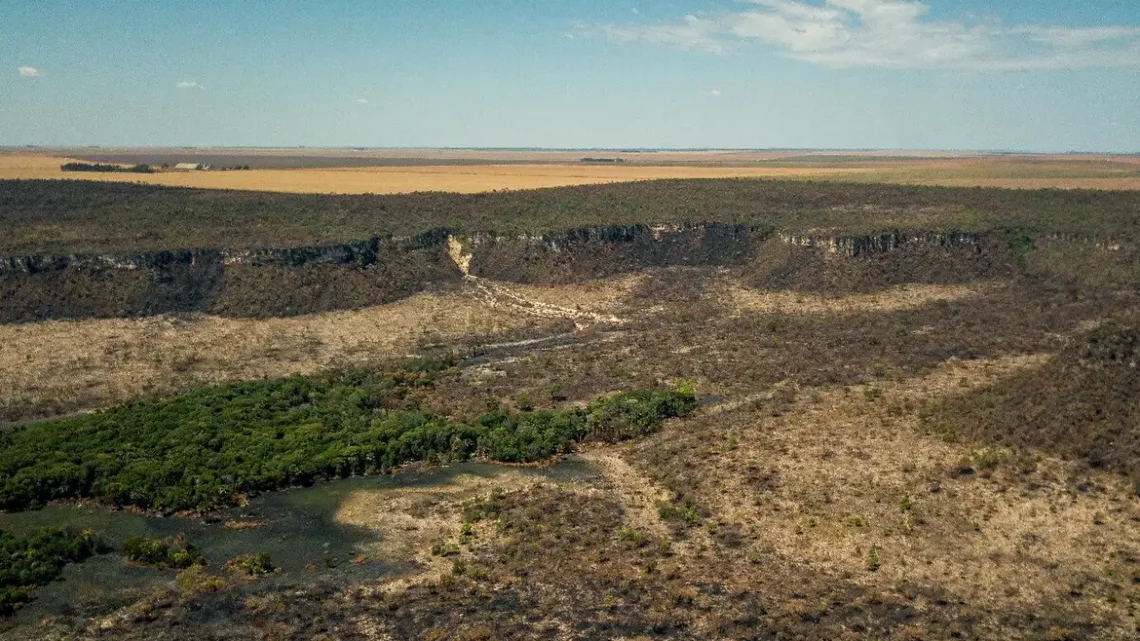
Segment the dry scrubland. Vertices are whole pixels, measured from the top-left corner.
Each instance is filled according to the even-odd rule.
[[[170,394],[206,384],[280,376],[409,356],[433,347],[464,345],[488,347],[571,330],[582,314],[613,314],[639,277],[624,277],[579,285],[558,287],[498,285],[492,290],[474,286],[449,288],[366,309],[257,320],[190,314],[132,319],[99,319],[0,325],[0,421],[64,414],[122,403],[144,394]]]
[[[43,398],[104,373],[116,392],[91,402],[106,403],[153,385],[171,390],[193,382],[307,371],[332,363],[466,344],[485,356],[440,382],[428,405],[460,416],[494,403],[549,405],[655,381],[690,377],[707,398],[696,417],[670,423],[658,435],[628,445],[594,447],[581,453],[600,477],[591,482],[548,482],[524,476],[461,477],[445,487],[359,492],[339,507],[337,522],[375,532],[377,542],[361,545],[358,558],[415,560],[413,568],[392,579],[276,590],[266,583],[250,594],[239,583],[205,591],[186,581],[86,627],[93,638],[152,638],[156,633],[243,638],[244,631],[271,625],[282,638],[534,638],[751,638],[760,631],[807,638],[1126,639],[1135,635],[1140,597],[1140,511],[1132,480],[1054,454],[1048,444],[1005,445],[997,434],[962,436],[941,418],[977,392],[1042,371],[1108,314],[1136,299],[1079,297],[1030,278],[890,286],[863,293],[760,289],[747,269],[672,268],[578,285],[550,286],[466,282],[460,288],[358,312],[251,321],[206,318],[54,322],[3,328],[16,346],[3,368],[13,382],[21,362],[48,363],[42,355],[76,351],[75,360],[43,377]],[[530,308],[579,308],[621,320],[578,328],[527,313]],[[167,343],[183,362],[155,358]],[[189,627],[185,617],[204,608],[210,615]],[[88,343],[109,348],[90,355],[74,346]],[[462,323],[480,305],[486,316]]]
[[[855,233],[861,224],[979,232],[958,242],[915,242],[855,256],[799,245],[776,234],[756,238],[735,261],[718,263],[701,251],[700,241],[727,252],[736,238],[698,231],[673,254],[661,254],[651,241],[591,238],[544,253],[525,243],[487,246],[449,236],[439,252],[461,275],[399,301],[353,310],[254,320],[191,314],[0,324],[0,399],[10,420],[95,409],[146,393],[174,394],[206,383],[292,374],[410,354],[460,356],[414,395],[417,411],[460,419],[498,408],[509,414],[579,406],[616,391],[683,383],[696,388],[699,410],[629,442],[583,446],[572,457],[594,471],[587,479],[539,479],[513,467],[498,476],[460,475],[444,485],[360,490],[336,506],[334,522],[371,537],[354,551],[363,560],[404,563],[394,575],[319,582],[303,574],[238,579],[215,567],[193,570],[118,609],[62,611],[42,620],[16,619],[11,638],[172,639],[892,639],[1126,640],[1140,633],[1140,300],[1134,202],[1125,194],[981,193],[980,200],[946,204],[959,191],[869,188],[841,198],[827,188],[772,184],[796,196],[763,211],[785,233]],[[715,199],[759,203],[755,194],[703,183],[670,185],[658,195],[683,214]],[[618,188],[600,188],[585,201],[625,211]],[[36,206],[27,220],[51,219]],[[337,266],[367,276],[367,267]]]
[[[76,179],[126,182],[198,188],[327,194],[394,194],[430,191],[473,193],[501,190],[517,190],[662,179],[707,178],[770,178],[828,180],[965,187],[1046,188],[1120,190],[1140,189],[1140,158],[1085,156],[991,156],[975,154],[945,157],[898,157],[884,153],[835,157],[823,154],[664,154],[646,160],[640,155],[632,155],[629,162],[613,166],[577,163],[575,158],[592,155],[588,152],[539,156],[475,153],[441,156],[427,152],[382,158],[389,166],[357,166],[368,159],[344,157],[344,167],[335,166],[339,156],[332,152],[311,156],[321,160],[321,168],[256,168],[252,171],[166,172],[154,174],[102,174],[62,172],[59,165],[73,158],[9,152],[0,154],[0,179]],[[493,162],[497,159],[514,164],[446,164],[460,162]],[[184,157],[197,160],[200,152],[189,152]],[[223,165],[230,156],[222,155],[214,156]],[[240,156],[243,162],[259,156]],[[139,162],[146,162],[147,155],[138,155]],[[526,164],[539,158],[544,164]],[[99,153],[84,158],[103,158]]]
[[[628,294],[643,282],[644,274],[559,286],[507,284],[485,281],[414,296],[394,303],[357,310],[258,320],[227,318],[197,314],[130,319],[97,319],[0,325],[0,421],[65,414],[123,403],[144,394],[170,394],[207,384],[288,375],[414,355],[426,349],[465,344],[477,348],[526,344],[530,337],[550,336],[599,319],[623,322]],[[906,285],[875,293],[831,296],[784,291],[759,291],[726,276],[718,298],[730,313],[837,315],[908,310],[932,303],[965,300],[984,294],[991,285]],[[653,309],[634,312],[653,314]]]

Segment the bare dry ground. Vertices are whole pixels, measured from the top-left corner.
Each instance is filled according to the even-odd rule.
[[[152,174],[62,172],[58,166],[73,156],[23,152],[0,152],[0,179],[71,179],[132,182],[187,187],[302,193],[352,194],[389,194],[431,191],[470,193],[675,178],[798,178],[927,185],[1120,190],[1140,190],[1140,158],[1101,156],[1031,156],[963,154],[844,154],[776,152],[709,152],[629,154],[596,154],[606,157],[629,157],[621,164],[585,164],[577,161],[590,152],[504,152],[384,151],[362,158],[341,150],[310,151],[319,166],[295,168],[256,168],[249,171],[163,172]],[[269,152],[239,156],[208,156],[205,151],[186,151],[182,159],[216,158],[241,160],[281,157]],[[145,152],[136,154],[86,154],[80,157],[148,160]],[[301,165],[309,156],[298,156]],[[177,159],[163,155],[155,158]]]
[[[983,294],[990,288],[982,284],[950,285],[906,284],[869,294],[856,294],[839,297],[815,295],[785,290],[759,290],[742,286],[738,283],[727,283],[723,299],[737,314],[748,313],[771,314],[775,313],[844,315],[871,312],[893,312],[919,308],[932,303],[965,300]]]

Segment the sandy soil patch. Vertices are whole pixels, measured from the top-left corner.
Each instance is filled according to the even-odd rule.
[[[632,277],[596,281],[583,286],[556,286],[540,287],[515,285],[509,286],[473,275],[470,271],[471,254],[464,253],[462,245],[456,237],[448,237],[448,254],[482,301],[490,308],[506,308],[521,314],[543,318],[573,320],[578,329],[584,329],[593,323],[620,323],[624,321],[611,313],[627,296],[632,286],[640,281]],[[588,307],[605,308],[599,312]]]
[[[670,537],[668,528],[662,521],[658,513],[658,504],[669,499],[668,493],[663,489],[654,485],[641,473],[624,460],[618,451],[612,448],[595,448],[581,453],[581,457],[593,465],[604,477],[610,485],[613,492],[625,508],[627,521],[631,526],[658,537],[666,539]]]

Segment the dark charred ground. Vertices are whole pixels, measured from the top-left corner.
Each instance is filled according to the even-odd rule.
[[[464,366],[440,380],[423,405],[449,416],[477,415],[490,407],[558,407],[614,391],[683,380],[693,382],[704,400],[701,411],[637,442],[585,452],[592,460],[618,466],[600,487],[528,486],[423,508],[423,514],[453,517],[458,553],[431,561],[445,570],[402,587],[252,580],[182,581],[99,623],[78,617],[55,629],[62,638],[183,639],[1023,639],[1131,639],[1140,633],[1140,509],[1135,488],[1140,479],[1137,258],[1127,243],[1132,204],[1124,204],[1104,227],[1066,238],[1043,222],[1031,230],[997,224],[966,244],[918,242],[853,256],[789,243],[775,233],[710,254],[701,243],[673,253],[611,242],[553,254],[513,240],[474,258],[482,276],[516,282],[557,283],[640,271],[646,274],[613,311],[624,323],[598,323],[548,342],[465,350]],[[959,293],[912,304],[888,306],[899,285],[919,284]],[[750,307],[734,295],[790,295],[774,308]],[[914,221],[916,209],[874,209],[876,216]],[[1041,203],[1060,196],[1051,192],[999,196]],[[822,213],[818,227],[831,229],[835,219]],[[883,295],[881,309],[860,296]],[[1107,195],[1085,194],[1095,208]],[[444,343],[424,352],[455,349]]]

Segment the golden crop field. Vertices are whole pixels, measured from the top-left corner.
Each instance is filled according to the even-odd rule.
[[[154,174],[63,172],[58,166],[70,159],[42,156],[10,155],[0,158],[0,179],[24,178],[123,181],[189,187],[303,193],[361,194],[365,193],[388,194],[434,191],[473,193],[501,190],[514,190],[672,178],[777,177],[835,177],[852,170],[825,168],[645,166],[604,166],[573,164],[359,167],[304,169],[257,169],[249,171],[210,171],[186,172],[168,171]]]
[[[28,153],[0,153],[0,179],[69,179],[132,182],[188,187],[302,193],[357,194],[388,194],[434,191],[469,193],[662,179],[701,178],[767,178],[833,180],[952,186],[1126,190],[1140,190],[1140,158],[1076,156],[1002,156],[966,155],[955,157],[912,158],[877,155],[834,157],[806,154],[777,157],[718,156],[710,163],[707,156],[679,156],[681,164],[664,165],[629,163],[611,165],[562,162],[511,164],[367,166],[304,168],[269,168],[246,171],[165,171],[154,174],[63,172],[59,166],[71,158]],[[726,164],[725,158],[735,159],[738,165]]]

